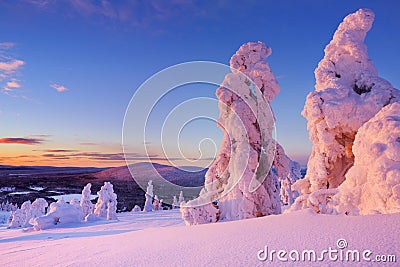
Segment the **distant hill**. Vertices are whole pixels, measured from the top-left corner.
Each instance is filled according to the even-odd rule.
[[[160,176],[172,183],[180,186],[191,187],[195,187],[204,185],[205,175],[208,169],[203,169],[196,167],[186,167],[179,168],[172,166],[146,162],[142,162],[140,163],[132,164],[130,166],[135,176],[135,180],[141,181],[156,180]],[[132,181],[133,179],[131,174],[127,166],[121,166],[107,169],[93,174],[93,177],[103,180],[109,180]]]

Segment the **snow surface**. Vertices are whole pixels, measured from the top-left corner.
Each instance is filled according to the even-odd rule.
[[[105,221],[89,223],[76,223],[64,228],[55,228],[38,232],[29,230],[8,230],[0,227],[0,266],[103,266],[105,262],[107,266],[265,266],[270,262],[259,262],[256,253],[267,245],[270,249],[295,249],[299,250],[312,249],[317,251],[331,247],[336,249],[336,241],[341,238],[347,239],[349,249],[369,249],[375,254],[400,254],[400,232],[398,231],[399,213],[386,215],[349,216],[339,215],[335,216],[316,214],[308,209],[281,215],[275,215],[245,220],[186,227],[178,210],[118,214],[119,221]],[[295,266],[321,266],[321,262],[312,264],[296,262]],[[333,264],[327,260],[324,265]],[[275,258],[274,265],[279,265]]]

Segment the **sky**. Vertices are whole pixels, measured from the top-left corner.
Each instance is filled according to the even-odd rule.
[[[376,15],[374,24],[366,39],[369,54],[381,76],[391,82],[394,87],[400,88],[399,64],[400,22],[400,1],[323,1],[319,0],[291,1],[191,1],[175,0],[123,1],[77,0],[65,1],[43,0],[0,0],[0,164],[15,165],[92,166],[119,166],[125,164],[122,149],[122,129],[126,110],[133,95],[143,82],[161,70],[176,64],[200,60],[229,64],[229,59],[242,44],[251,41],[261,41],[272,47],[273,53],[267,60],[281,87],[281,92],[271,104],[276,118],[276,137],[291,157],[305,165],[311,150],[305,119],[301,115],[307,94],[314,90],[315,79],[313,73],[337,27],[346,15],[364,7],[372,9]],[[190,165],[206,165],[211,162],[222,139],[222,133],[212,121],[195,120],[182,130],[179,140],[180,152],[177,148],[177,137],[172,135],[163,137],[164,145],[172,151],[169,155],[179,160],[183,158],[201,158]],[[176,89],[158,102],[160,111],[151,114],[153,131],[148,140],[137,140],[138,150],[128,155],[131,161],[142,161],[146,154],[138,147],[145,142],[152,157],[161,163],[169,163],[158,146],[151,147],[160,137],[159,130],[167,113],[181,102],[196,97],[214,97],[216,86],[206,85],[188,85]],[[188,161],[181,161],[181,165],[188,165]],[[213,112],[218,113],[216,104]]]

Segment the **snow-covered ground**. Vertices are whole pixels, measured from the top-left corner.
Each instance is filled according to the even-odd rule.
[[[119,221],[104,221],[89,223],[70,224],[47,230],[38,231],[17,229],[11,230],[0,227],[0,266],[182,266],[263,266],[270,264],[269,260],[263,262],[258,259],[258,253],[261,258],[266,255],[258,252],[268,246],[269,253],[273,250],[298,250],[300,254],[305,250],[315,250],[318,259],[323,249],[338,250],[337,240],[342,239],[340,245],[347,243],[347,247],[342,250],[345,254],[349,250],[359,250],[362,259],[362,253],[366,250],[373,251],[367,257],[374,260],[376,255],[393,255],[400,256],[400,232],[398,228],[400,214],[356,216],[328,215],[318,215],[308,210],[304,210],[287,214],[275,215],[252,219],[195,226],[184,226],[179,210],[131,213],[119,213]],[[339,266],[356,264],[338,260],[335,262],[329,261],[329,255],[325,253],[325,262],[292,262],[287,254],[288,263],[279,262],[276,252],[273,256],[274,265],[285,264],[311,266]],[[368,266],[373,262],[360,261],[360,266]],[[396,263],[385,263],[381,266],[396,266]],[[339,251],[336,256],[340,257]]]

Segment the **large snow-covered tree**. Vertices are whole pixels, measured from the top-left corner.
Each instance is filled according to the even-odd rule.
[[[223,82],[216,92],[219,102],[220,115],[218,119],[218,126],[225,132],[220,149],[216,159],[206,174],[205,187],[198,198],[181,205],[182,216],[187,224],[198,224],[212,222],[218,220],[235,220],[280,213],[279,188],[278,176],[274,172],[270,171],[275,157],[276,143],[272,136],[274,125],[274,118],[269,104],[280,90],[279,86],[265,59],[272,53],[272,49],[261,42],[250,42],[241,46],[230,60],[231,73],[226,75]],[[218,207],[213,204],[214,200],[218,200]]]
[[[339,213],[354,215],[360,215],[382,213],[384,214],[400,212],[400,103],[394,103],[385,107],[370,120],[361,127],[357,133],[353,147],[355,158],[354,166],[350,169],[346,175],[346,179],[338,188],[339,193],[334,196],[334,202]]]
[[[304,195],[296,201],[293,209],[311,207],[320,212],[319,204],[324,203],[338,191],[335,190],[345,179],[345,175],[354,163],[354,155],[352,149],[355,137],[360,127],[377,113],[385,106],[399,100],[399,93],[389,82],[380,77],[372,61],[368,56],[367,47],[364,42],[367,32],[371,29],[375,14],[370,9],[361,9],[356,12],[347,16],[339,26],[330,43],[326,46],[324,58],[320,61],[315,71],[316,82],[315,91],[308,95],[302,115],[307,119],[310,138],[313,144],[312,152],[308,162],[307,173],[305,179],[299,180],[293,187]],[[313,194],[318,197],[316,203],[311,203],[307,196]]]
[[[104,184],[101,188],[99,192],[97,192],[98,198],[98,200],[95,206],[94,213],[97,217],[106,218],[109,220],[116,220],[117,218],[116,214],[117,200],[117,195],[114,193],[113,186],[110,182],[104,182]]]
[[[81,208],[82,206],[83,216],[85,217],[88,215],[93,213],[94,204],[91,201],[91,183],[89,183],[83,188],[82,193],[82,195],[80,203]]]

